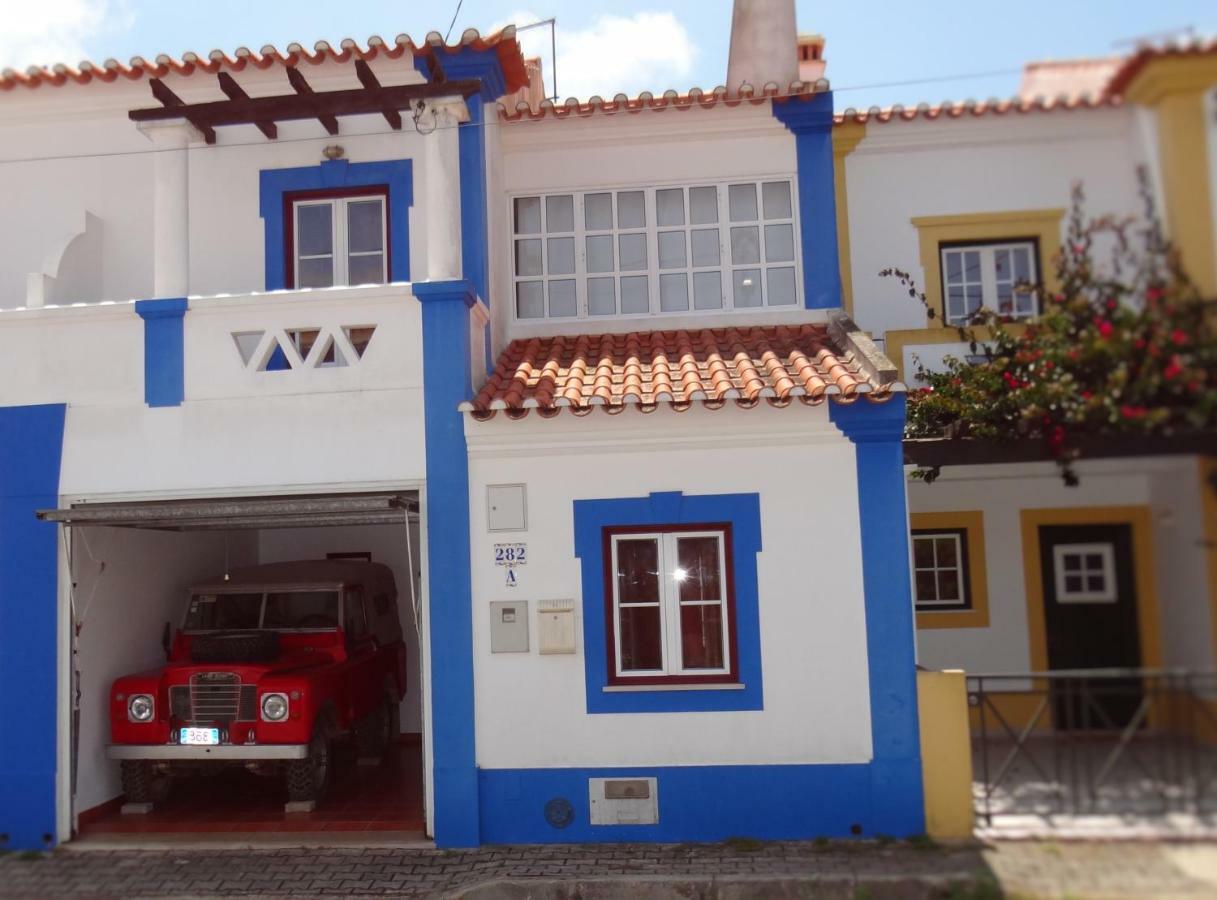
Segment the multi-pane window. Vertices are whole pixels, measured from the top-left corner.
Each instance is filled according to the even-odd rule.
[[[1056,597],[1059,603],[1109,603],[1117,600],[1114,548],[1110,543],[1088,544],[1058,544],[1053,547]]]
[[[1035,291],[1029,287],[1037,282],[1037,250],[1035,241],[1013,241],[1009,242],[940,247],[941,257],[944,311],[947,324],[966,324],[983,306],[1006,318],[1022,319],[1038,314],[1038,301]]]
[[[679,186],[519,197],[513,199],[513,270],[516,317],[522,320],[665,314],[796,305],[799,301],[793,188],[789,179],[741,183]]]
[[[731,589],[725,564],[730,540],[725,529],[610,533],[611,549],[608,574],[612,592],[609,683],[624,684],[674,680],[695,682],[734,681]]]
[[[320,198],[298,198],[290,201],[292,225],[289,238],[293,286],[298,288],[387,283],[388,277],[386,198],[384,194],[365,194],[353,196]]]
[[[969,574],[967,570],[967,537],[965,529],[944,529],[940,530],[913,530],[912,537],[916,607],[917,612],[963,610],[972,608],[969,593]]]

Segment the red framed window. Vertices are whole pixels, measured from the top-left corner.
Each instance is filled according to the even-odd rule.
[[[288,287],[299,288],[388,283],[390,271],[388,217],[388,189],[382,186],[341,191],[296,192],[285,195],[285,250]]]
[[[735,642],[735,611],[730,524],[655,527],[605,528],[606,596],[609,685],[737,683],[738,663]]]

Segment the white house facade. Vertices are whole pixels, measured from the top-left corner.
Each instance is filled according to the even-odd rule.
[[[917,834],[925,831],[903,457],[904,392],[894,367],[844,313],[838,257],[831,92],[800,77],[791,35],[783,87],[647,100],[644,114],[603,115],[511,101],[530,81],[512,28],[491,37],[386,41],[36,70],[0,77],[0,194],[6,198],[0,290],[0,676],[20,689],[0,696],[0,830],[5,848],[43,848],[71,839],[83,815],[121,795],[117,764],[106,756],[112,679],[160,664],[163,623],[178,623],[189,585],[238,565],[363,550],[395,571],[411,667],[401,726],[422,742],[423,830],[441,847],[560,841],[663,841]]]

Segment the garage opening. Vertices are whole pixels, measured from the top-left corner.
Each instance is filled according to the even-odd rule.
[[[121,840],[120,836],[285,834],[359,832],[417,840],[425,836],[421,643],[421,556],[417,491],[77,504],[38,515],[64,525],[73,699],[70,729],[73,837]]]

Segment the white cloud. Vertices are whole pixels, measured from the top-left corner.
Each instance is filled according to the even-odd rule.
[[[102,33],[108,33],[131,26],[131,17],[124,0],[0,0],[0,67],[22,69],[31,65],[49,65],[62,62],[73,66],[87,57],[86,44]]]
[[[562,99],[572,96],[584,99],[596,94],[608,98],[623,92],[632,96],[644,90],[660,93],[670,87],[684,92],[697,50],[687,31],[671,11],[663,12],[641,12],[632,16],[600,15],[588,28],[576,30],[564,29],[559,18],[557,30],[557,88]],[[549,27],[541,27],[521,33],[519,38],[526,57],[542,57],[546,89],[553,92],[554,76]],[[541,17],[529,11],[520,11],[508,21],[519,26],[538,21]]]

